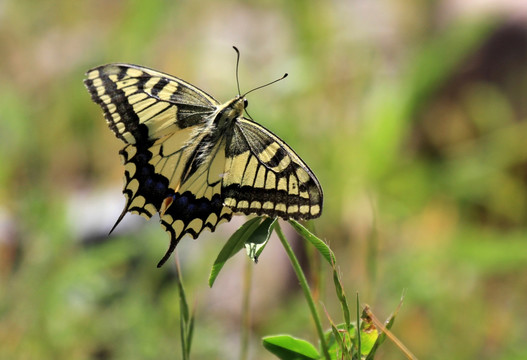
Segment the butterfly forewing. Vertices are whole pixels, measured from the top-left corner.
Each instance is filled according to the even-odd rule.
[[[205,126],[207,118],[214,112],[219,104],[213,97],[181,79],[150,69],[134,65],[122,64],[110,64],[94,68],[88,71],[85,83],[92,96],[93,101],[101,106],[110,127],[118,137],[127,143],[145,142],[145,135],[148,139],[158,138],[162,136],[190,126]],[[146,128],[139,126],[144,124]]]
[[[101,106],[110,128],[126,145],[120,152],[125,169],[125,183],[123,191],[126,198],[126,205],[116,224],[129,212],[140,214],[148,219],[156,213],[160,215],[161,224],[171,236],[170,247],[158,266],[166,261],[182,237],[187,233],[195,238],[206,228],[213,231],[220,222],[229,221],[233,213],[255,214],[288,219],[307,219],[320,216],[322,208],[322,190],[315,176],[303,161],[280,139],[259,125],[242,117],[245,101],[239,97],[221,105],[210,95],[181,79],[144,67],[126,64],[109,64],[89,70],[85,82],[94,102]]]

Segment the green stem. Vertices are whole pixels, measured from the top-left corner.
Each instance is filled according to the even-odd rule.
[[[252,278],[252,267],[253,265],[251,261],[246,261],[246,266],[244,274],[243,287],[242,310],[241,340],[240,360],[245,360],[248,358],[249,340],[250,329],[251,325],[250,308],[250,297]]]
[[[331,359],[329,354],[327,345],[324,336],[324,334],[320,318],[317,311],[307,280],[295,255],[290,245],[287,241],[277,221],[275,227],[276,232],[288,256],[301,286],[313,319],[319,338],[322,350],[326,359],[327,360]]]

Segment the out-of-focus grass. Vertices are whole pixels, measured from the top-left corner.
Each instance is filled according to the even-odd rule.
[[[357,290],[382,319],[395,307],[404,288],[407,296],[393,331],[420,359],[525,358],[527,329],[527,238],[527,149],[524,145],[527,83],[525,27],[510,24],[506,18],[447,17],[441,9],[413,2],[381,3],[350,1],[318,2],[195,2],[87,1],[82,3],[11,1],[0,7],[0,308],[0,359],[131,359],[179,357],[177,290],[170,265],[160,270],[154,268],[169,239],[156,223],[134,234],[124,233],[87,244],[69,223],[73,194],[88,194],[120,184],[123,170],[117,154],[121,145],[108,130],[101,113],[82,86],[83,73],[92,66],[115,61],[138,63],[182,77],[224,101],[235,95],[233,44],[242,50],[240,74],[242,91],[289,73],[286,81],[249,95],[251,116],[287,141],[315,171],[325,189],[325,214],[315,223],[320,236],[329,240],[342,267],[344,285],[350,294]],[[206,277],[222,241],[235,229],[224,224],[218,233],[195,242],[185,239],[181,245],[183,273],[190,304],[194,293],[199,300],[192,358],[230,358],[237,355],[238,324],[209,309]],[[254,337],[285,331],[314,340],[297,287],[264,310],[269,314],[255,316]],[[386,344],[380,351],[382,359],[399,359],[397,350]],[[331,314],[339,310],[335,298],[322,295]],[[264,253],[255,271],[276,260]],[[254,358],[264,359],[263,349],[253,345]],[[274,273],[275,282],[288,276]],[[263,285],[255,284],[256,299]]]

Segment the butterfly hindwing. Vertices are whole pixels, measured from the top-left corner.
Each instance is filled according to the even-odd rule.
[[[293,150],[278,137],[263,127],[245,118],[239,118],[234,127],[230,143],[227,149],[227,159],[222,191],[225,204],[237,212],[248,214],[254,213],[271,217],[280,217],[286,219],[308,219],[320,216],[322,208],[322,190],[318,181],[310,169],[296,154]]]
[[[230,220],[232,216],[232,211],[224,205],[221,195],[221,184],[225,163],[224,140],[222,136],[218,141],[205,138],[195,148],[187,167],[183,169],[182,180],[178,186],[178,191],[171,197],[166,199],[160,212],[161,224],[170,235],[173,240],[165,256],[160,262],[161,265],[173,250],[182,236],[189,233],[195,240],[206,227],[213,232],[218,224]],[[199,154],[204,154],[203,158]]]

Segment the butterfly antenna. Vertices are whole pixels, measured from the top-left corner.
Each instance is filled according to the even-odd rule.
[[[237,47],[235,46],[233,46],[233,48],[236,52],[237,53],[236,68],[236,80],[238,92],[238,95],[242,94],[241,93],[239,81],[239,69],[240,53]]]
[[[257,87],[250,90],[242,95],[239,96],[244,97],[248,94],[256,90],[266,87],[284,79],[288,76],[288,73],[286,73],[280,78],[263,85]]]
[[[265,87],[275,83],[282,80],[288,76],[288,73],[286,73],[280,78],[265,84],[252,89],[241,95],[241,93],[239,81],[239,70],[240,52],[236,46],[233,46],[233,48],[236,52],[237,54],[236,67],[236,82],[237,84],[238,94],[240,97],[244,97],[248,94],[254,91]],[[252,121],[252,117],[248,112],[246,108],[245,111]]]
[[[248,94],[254,91],[268,86],[282,80],[288,76],[288,73],[286,73],[280,78],[263,85],[259,86],[248,91],[242,95],[241,96],[241,92],[239,82],[239,70],[240,52],[236,46],[233,46],[233,48],[236,52],[237,54],[236,69],[236,80],[238,91],[238,95],[239,93],[240,97],[244,97]]]

